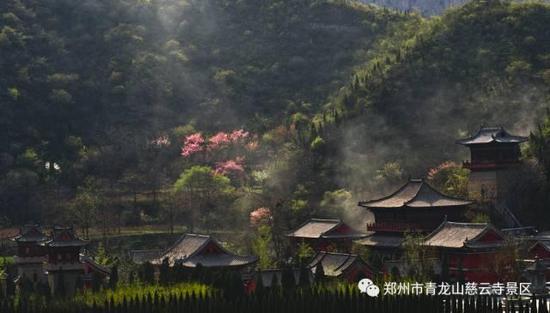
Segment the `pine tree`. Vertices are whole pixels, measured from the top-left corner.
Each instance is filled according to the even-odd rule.
[[[153,265],[149,262],[144,262],[141,268],[141,278],[140,276],[141,281],[147,284],[153,284],[155,279],[154,276],[154,269]]]
[[[168,258],[164,258],[160,267],[159,278],[159,283],[162,285],[167,285],[170,281],[170,276],[169,278],[170,272],[170,268]]]
[[[289,266],[285,266],[282,271],[281,284],[283,288],[284,291],[288,291],[293,290],[296,286],[296,284],[293,267]]]
[[[315,277],[316,283],[321,283],[325,281],[326,279],[324,269],[321,262],[320,262],[316,265],[315,272]]]
[[[115,265],[113,265],[111,269],[111,273],[109,279],[109,286],[111,289],[115,289],[118,283],[118,267],[115,263]]]
[[[299,285],[302,287],[308,287],[310,284],[310,271],[307,267],[306,265],[302,264],[300,267]]]
[[[92,290],[95,292],[99,291],[101,287],[102,280],[100,275],[97,271],[93,271],[92,274],[92,280],[91,282]]]
[[[256,286],[255,293],[257,297],[262,297],[265,295],[266,289],[265,291],[265,286],[263,280],[262,273],[260,272],[257,273],[256,282]]]

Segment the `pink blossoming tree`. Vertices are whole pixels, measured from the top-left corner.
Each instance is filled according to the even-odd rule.
[[[188,157],[196,153],[203,151],[205,142],[204,138],[201,133],[196,133],[189,135],[185,138],[184,143],[184,145],[182,149],[181,155],[185,157]]]
[[[240,175],[244,173],[244,169],[243,165],[244,159],[239,157],[234,160],[229,160],[221,162],[216,163],[215,172],[215,173],[225,175],[232,173],[235,174]]]
[[[261,207],[251,212],[249,216],[251,226],[256,227],[262,224],[268,224],[271,222],[272,218],[272,214],[270,209],[269,208]]]

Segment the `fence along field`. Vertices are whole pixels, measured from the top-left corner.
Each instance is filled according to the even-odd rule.
[[[349,288],[336,291],[326,290],[304,290],[268,292],[260,292],[256,294],[229,299],[216,292],[168,293],[164,294],[154,293],[138,295],[131,297],[122,296],[116,299],[112,297],[99,303],[94,300],[91,304],[84,301],[70,300],[40,300],[30,298],[25,301],[13,301],[3,300],[0,308],[2,313],[215,313],[221,312],[234,313],[324,313],[332,312],[363,313],[367,312],[380,313],[512,313],[548,313],[550,300],[545,298],[512,299],[501,297],[464,296],[460,297],[422,296],[383,296],[372,298],[353,289]]]

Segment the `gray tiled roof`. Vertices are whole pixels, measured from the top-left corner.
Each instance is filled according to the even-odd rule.
[[[157,258],[161,255],[163,251],[159,249],[151,249],[149,250],[130,250],[129,253],[130,258],[134,263],[138,264],[142,264],[146,262],[149,262]]]
[[[254,263],[258,260],[255,256],[238,256],[228,251],[210,236],[206,235],[192,234],[187,234],[179,238],[177,242],[168,249],[159,257],[153,260],[152,263],[157,264],[161,264],[164,259],[168,259],[169,265],[180,264],[187,267],[196,267],[199,263],[205,267],[243,266]],[[218,247],[218,252],[215,253],[201,254],[202,250],[211,243]]]
[[[492,143],[519,143],[527,141],[529,139],[526,137],[512,135],[505,130],[504,128],[500,127],[481,127],[476,134],[468,138],[462,139],[457,141],[458,144],[467,145],[483,144]]]
[[[364,234],[354,230],[350,227],[338,219],[326,219],[312,218],[300,226],[295,230],[286,235],[290,237],[305,238],[310,238],[314,239],[321,238],[331,238],[335,239],[340,238],[360,238],[364,237]],[[339,226],[344,226],[348,228],[349,232],[341,234],[337,233],[331,233],[331,231],[336,230]]]
[[[487,243],[489,244],[475,242],[476,239],[480,237],[489,230],[492,230],[499,234],[501,234],[489,224],[485,223],[466,223],[444,222],[426,238],[425,245],[430,246],[446,248],[481,247],[499,246],[502,243]]]
[[[368,246],[373,247],[378,247],[395,248],[400,247],[404,240],[404,237],[400,235],[393,235],[377,234],[376,233],[359,240],[353,241],[360,245]]]
[[[54,226],[52,233],[51,240],[44,243],[46,246],[53,247],[81,247],[87,245],[89,241],[82,240],[77,237],[72,227],[66,227]]]
[[[422,179],[410,179],[407,183],[395,192],[383,198],[372,200],[359,202],[359,205],[367,208],[393,208],[408,207],[415,208],[438,207],[461,206],[465,206],[471,204],[471,201],[459,199],[445,195],[436,190]]]
[[[80,257],[80,262],[86,264],[91,267],[95,270],[100,272],[106,275],[110,275],[111,274],[111,270],[106,266],[100,264],[95,261],[90,257],[86,255],[82,254],[80,254],[79,259]]]
[[[310,263],[308,267],[313,271],[314,271],[318,264],[321,263],[326,276],[337,277],[341,275],[345,270],[355,262],[363,262],[357,255],[353,254],[342,253],[326,252],[323,251],[318,253]]]
[[[538,240],[530,247],[529,251],[530,250],[535,247],[535,246],[540,244],[544,249],[550,252],[550,240]]]
[[[42,231],[41,227],[38,225],[26,225],[21,228],[20,229],[20,234],[13,238],[14,241],[19,242],[34,242],[39,243],[48,240],[48,238]]]

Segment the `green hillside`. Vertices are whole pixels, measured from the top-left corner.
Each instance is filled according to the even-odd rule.
[[[292,113],[314,114],[328,94],[335,92],[347,81],[354,66],[369,60],[369,48],[394,25],[417,18],[382,10],[349,4],[344,1],[241,1],[225,0],[193,1],[170,0],[148,1],[105,1],[101,0],[71,1],[8,0],[0,2],[0,162],[0,214],[16,222],[36,217],[45,205],[45,194],[70,197],[89,175],[106,179],[112,187],[130,170],[143,174],[151,169],[150,158],[146,159],[147,141],[168,133],[176,143],[191,129],[209,132],[241,127],[262,133],[280,124]],[[177,146],[160,166],[167,168],[178,157]],[[172,172],[172,178],[180,174]]]
[[[375,58],[358,71],[348,86],[335,97],[332,104],[348,120],[343,130],[358,135],[359,130],[363,135],[363,139],[350,149],[373,148],[375,143],[395,148],[380,155],[386,159],[402,161],[407,169],[420,168],[413,173],[422,174],[426,168],[444,160],[467,156],[466,149],[454,144],[455,140],[476,130],[481,125],[502,125],[517,133],[528,134],[538,117],[543,115],[548,104],[550,87],[550,31],[546,26],[550,21],[550,6],[539,4],[514,4],[496,1],[475,1],[459,9],[449,11],[441,17],[426,21],[421,28],[410,37],[389,39]],[[382,152],[372,151],[376,155]]]
[[[337,172],[349,188],[376,192],[377,182],[371,183],[372,188],[368,187],[365,178],[378,176],[390,164],[401,168],[403,176],[425,176],[428,170],[447,160],[459,162],[468,158],[468,149],[455,144],[455,140],[473,133],[482,125],[501,125],[513,132],[524,135],[536,130],[536,124],[541,122],[550,102],[550,30],[547,26],[550,22],[550,6],[542,4],[518,4],[496,1],[474,1],[460,8],[447,11],[444,15],[425,21],[419,31],[412,32],[412,36],[390,37],[379,47],[377,56],[362,67],[339,94],[333,97],[331,109],[327,111],[329,116],[337,112],[339,126],[327,135],[335,149],[333,158],[337,159]],[[531,197],[531,201],[523,205],[524,209],[544,208],[546,199],[537,169],[537,174],[525,174],[537,182],[522,186],[523,193],[514,197]],[[333,124],[332,117],[326,124],[320,115],[317,120],[318,125]]]
[[[119,1],[97,0],[5,0],[0,3],[0,211],[1,224],[19,224],[29,219],[81,223],[91,226],[149,223],[185,223],[192,214],[207,228],[227,227],[226,215],[243,223],[254,208],[268,207],[279,212],[283,229],[313,215],[339,215],[343,207],[355,207],[356,199],[379,193],[410,175],[419,177],[445,160],[461,161],[468,154],[453,142],[484,124],[500,124],[517,133],[528,135],[548,108],[550,81],[550,8],[543,4],[516,4],[498,1],[475,1],[433,19],[362,5],[352,1],[304,0],[295,1],[221,0],[137,0]],[[190,182],[214,172],[223,174],[202,187],[219,191],[183,204],[173,189],[196,190]],[[212,153],[213,138],[237,144]],[[533,198],[545,206],[539,195],[547,183],[537,183]],[[184,154],[181,149],[186,141],[199,152]],[[532,164],[537,153],[532,149],[524,155]],[[543,172],[533,166],[534,176],[543,180]],[[240,173],[228,175],[224,167]],[[194,205],[200,214],[189,213]]]

